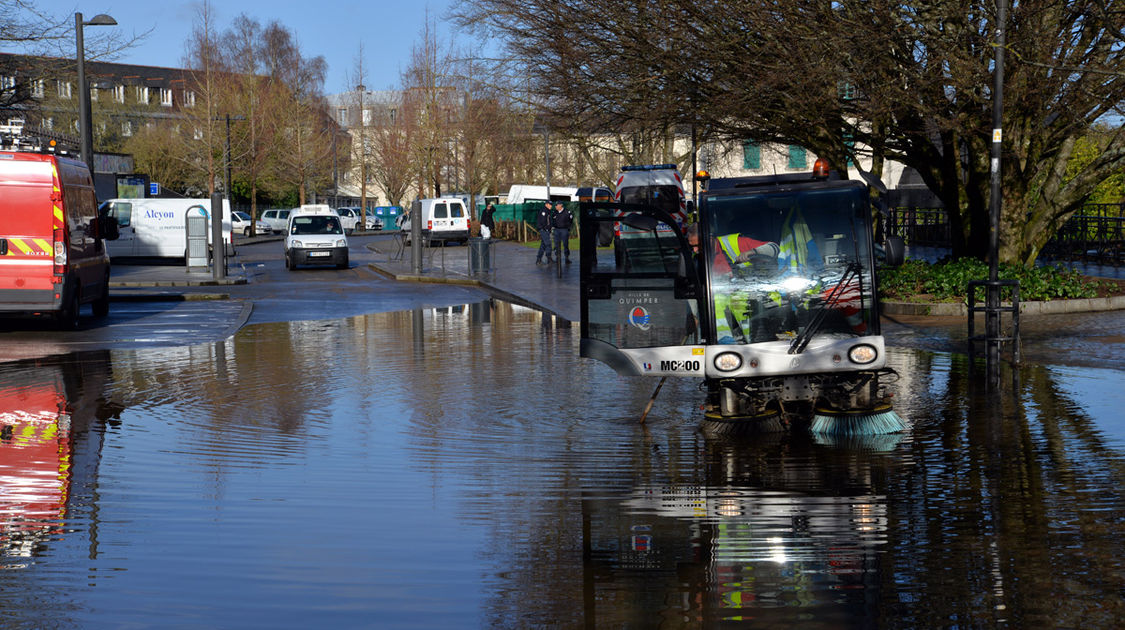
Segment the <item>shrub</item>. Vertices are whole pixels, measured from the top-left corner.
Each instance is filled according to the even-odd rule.
[[[909,259],[899,268],[883,269],[880,273],[880,294],[882,299],[898,301],[952,301],[967,302],[968,283],[972,280],[984,280],[988,278],[988,265],[982,261],[974,259],[944,261],[934,264]],[[999,269],[999,279],[1018,279],[1021,301],[1040,301],[1097,297],[1099,283],[1087,278],[1077,271],[1060,266],[1048,266],[1027,268],[1020,265],[1002,264]],[[978,300],[984,297],[982,288]]]

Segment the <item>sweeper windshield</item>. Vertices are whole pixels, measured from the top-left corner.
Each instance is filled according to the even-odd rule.
[[[814,336],[853,336],[877,334],[869,211],[863,185],[846,182],[829,182],[813,187],[786,187],[741,191],[736,187],[705,193],[700,206],[700,255],[713,314],[703,326],[708,337],[718,344],[745,344],[786,340],[799,346]]]

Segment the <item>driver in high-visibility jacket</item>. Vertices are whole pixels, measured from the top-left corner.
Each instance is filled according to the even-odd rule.
[[[746,331],[742,330],[742,322],[748,322],[747,313],[750,307],[750,294],[737,286],[737,280],[752,271],[756,265],[764,265],[769,271],[776,271],[780,246],[775,242],[759,240],[739,233],[718,236],[715,240],[715,254],[712,264],[713,292],[717,342],[721,344],[746,343]],[[727,287],[723,287],[719,278],[726,278]]]

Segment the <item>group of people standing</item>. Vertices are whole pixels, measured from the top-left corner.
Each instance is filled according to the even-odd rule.
[[[565,260],[565,264],[570,264],[569,236],[574,222],[573,215],[570,210],[566,208],[562,202],[556,202],[553,208],[551,202],[545,202],[543,207],[538,214],[536,224],[540,239],[540,247],[537,253],[536,265],[542,265],[544,254],[546,254],[546,263],[551,264],[556,260]]]

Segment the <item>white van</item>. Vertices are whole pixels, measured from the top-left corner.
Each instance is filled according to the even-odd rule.
[[[422,228],[430,233],[430,239],[444,243],[450,241],[461,241],[466,242],[469,237],[469,229],[468,214],[464,201],[458,197],[444,197],[440,198],[424,199],[415,201],[412,205],[411,212],[402,219],[400,225],[405,234],[406,242],[409,243],[412,217],[421,217]]]
[[[548,186],[528,185],[517,184],[510,187],[505,203],[510,204],[516,204],[534,201],[570,201],[574,199],[578,191],[577,187],[555,186],[550,186],[550,198],[548,199]]]
[[[290,213],[284,244],[285,248],[285,260],[287,269],[294,270],[300,265],[317,265],[332,264],[341,269],[347,268],[349,263],[348,243],[340,216],[327,205],[314,204],[301,206]]]
[[[111,257],[184,257],[187,249],[186,236],[186,212],[192,207],[201,206],[206,216],[210,217],[211,199],[180,199],[120,198],[104,201],[100,208],[117,221],[119,228],[119,238],[114,241],[106,241],[107,252]],[[234,255],[233,234],[229,202],[224,199],[222,203],[223,212],[222,233],[227,255]],[[210,222],[208,225],[207,237],[209,244],[211,237]]]

